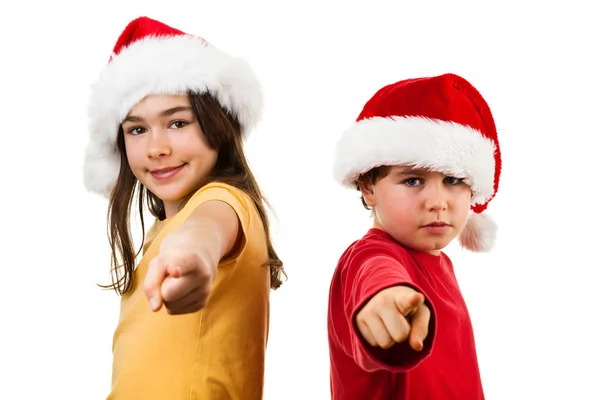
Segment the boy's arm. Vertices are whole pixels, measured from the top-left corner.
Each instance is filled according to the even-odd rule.
[[[385,255],[375,255],[363,259],[360,263],[349,266],[344,279],[344,287],[345,321],[349,324],[350,338],[346,351],[355,361],[362,368],[368,371],[383,370],[402,372],[412,368],[430,354],[435,332],[435,312],[431,304],[419,287],[415,285],[403,265],[393,257]],[[429,312],[428,325],[426,329],[427,334],[424,339],[420,351],[414,350],[408,340],[404,340],[386,349],[370,345],[357,324],[357,316],[367,305],[372,306],[369,302],[378,295],[389,291],[387,289],[400,286],[407,287],[423,295],[424,304]],[[398,309],[394,309],[400,317],[404,318]],[[380,301],[379,297],[376,301]]]

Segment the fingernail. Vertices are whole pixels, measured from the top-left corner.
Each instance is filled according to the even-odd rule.
[[[151,298],[149,302],[150,302],[150,306],[153,312],[154,311],[155,311],[157,307],[158,303],[156,299],[155,298]]]

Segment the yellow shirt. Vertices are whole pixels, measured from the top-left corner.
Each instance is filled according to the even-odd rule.
[[[196,192],[183,209],[168,220],[155,223],[147,237],[144,255],[135,271],[132,291],[122,297],[120,319],[114,335],[112,389],[108,400],[218,400],[223,399],[262,400],[265,351],[268,337],[270,280],[269,267],[263,265],[268,259],[265,231],[259,215],[251,199],[243,192],[231,186],[219,183],[210,183]],[[244,238],[239,252],[220,263],[207,305],[203,310],[188,315],[169,315],[164,307],[157,313],[152,312],[142,289],[148,263],[157,255],[163,238],[182,224],[195,208],[209,200],[221,200],[231,205],[238,215]]]

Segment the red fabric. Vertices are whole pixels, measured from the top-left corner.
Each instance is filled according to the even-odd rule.
[[[481,383],[470,317],[456,280],[450,259],[444,254],[436,256],[403,248],[387,233],[378,229],[371,229],[362,239],[355,242],[342,255],[331,283],[328,314],[328,332],[331,366],[331,390],[332,400],[360,400],[369,399],[402,400],[483,400],[484,396]],[[388,350],[374,348],[364,341],[354,323],[355,314],[377,291],[396,285],[408,285],[423,293],[432,312],[428,337],[421,352],[413,351],[406,343],[398,344]]]
[[[119,37],[113,49],[114,54],[119,54],[122,49],[139,40],[149,36],[171,36],[182,35],[185,33],[161,22],[147,17],[140,17],[131,21],[126,27]]]
[[[500,148],[495,123],[489,106],[478,90],[465,79],[455,74],[449,73],[433,77],[408,79],[384,86],[366,103],[356,121],[377,117],[422,117],[456,123],[473,128],[496,145],[496,151],[494,155],[495,162],[494,193],[487,203],[475,205],[472,210],[478,214],[484,211],[497,192],[502,164]]]

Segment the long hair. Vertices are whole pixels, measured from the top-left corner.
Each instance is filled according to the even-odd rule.
[[[237,119],[227,112],[210,93],[198,94],[188,93],[191,106],[210,147],[218,152],[216,164],[203,183],[220,182],[231,185],[245,192],[252,200],[261,218],[267,240],[268,258],[264,265],[270,268],[271,289],[278,289],[282,283],[282,274],[286,276],[282,263],[273,246],[270,234],[269,221],[265,206],[271,207],[263,195],[246,159],[244,152],[241,127]],[[99,285],[104,288],[112,289],[122,295],[131,290],[133,284],[132,279],[136,264],[136,258],[142,250],[142,246],[135,252],[132,239],[130,220],[132,204],[137,191],[138,211],[144,233],[144,204],[153,216],[161,219],[165,218],[164,204],[160,199],[144,187],[135,177],[129,166],[126,154],[123,129],[119,127],[117,145],[120,156],[120,171],[109,200],[108,213],[108,237],[112,252],[111,259],[112,285]],[[182,208],[193,194],[190,193],[182,204]]]

